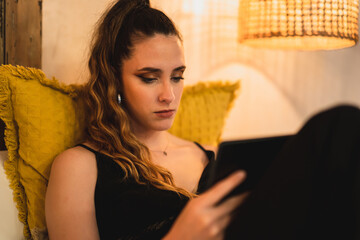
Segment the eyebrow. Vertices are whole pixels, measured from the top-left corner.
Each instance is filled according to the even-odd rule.
[[[144,68],[139,69],[136,71],[144,71],[154,73],[162,72],[162,70],[157,68],[148,67],[144,67]],[[183,70],[183,72],[186,68],[186,66],[180,66],[172,70],[175,71],[179,71]]]

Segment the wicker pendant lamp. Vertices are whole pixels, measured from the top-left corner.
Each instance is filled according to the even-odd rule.
[[[358,40],[358,24],[359,4],[358,0],[240,0],[239,17],[239,39],[240,43],[255,47],[282,49],[311,50],[325,50],[336,49],[354,46]]]

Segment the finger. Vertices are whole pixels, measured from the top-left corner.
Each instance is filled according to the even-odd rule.
[[[215,221],[211,227],[210,225],[210,236],[213,236],[212,240],[213,239],[224,239],[225,232],[226,228],[229,224],[231,221],[232,217],[229,215],[227,215],[220,219],[219,218],[216,222]]]
[[[204,198],[205,204],[210,205],[214,205],[233,190],[233,189],[246,179],[246,175],[245,171],[241,170],[237,171],[224,179],[220,181],[202,195]]]
[[[218,232],[217,235],[216,239],[225,239],[225,231],[228,226],[233,218],[233,214],[231,214],[236,208],[237,207],[243,203],[245,199],[249,196],[250,192],[246,192],[244,193],[230,198],[225,201],[220,205],[217,208],[217,212],[218,216],[214,216],[216,220],[214,221],[213,226],[215,226],[213,230]]]
[[[229,215],[239,206],[243,203],[250,193],[251,192],[245,192],[245,193],[235,196],[225,200],[225,201],[218,205],[217,207],[213,209],[214,218],[221,218],[225,215]]]
[[[232,216],[231,215],[227,215],[220,219],[218,223],[220,228],[222,229],[222,233],[224,234],[224,232],[227,227],[230,223],[232,219]]]

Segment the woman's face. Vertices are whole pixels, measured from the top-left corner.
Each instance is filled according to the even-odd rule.
[[[131,57],[123,62],[122,67],[122,75],[123,85],[122,96],[125,104],[130,116],[132,127],[136,132],[153,130],[158,131],[166,130],[170,128],[172,124],[179,105],[183,89],[183,73],[185,69],[185,65],[183,49],[181,41],[175,36],[166,36],[161,34],[157,34],[152,37],[146,39],[134,45],[134,49]]]

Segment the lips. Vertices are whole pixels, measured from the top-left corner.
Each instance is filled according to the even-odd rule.
[[[160,118],[170,118],[175,114],[175,110],[171,109],[167,110],[163,110],[155,112],[154,113]]]

